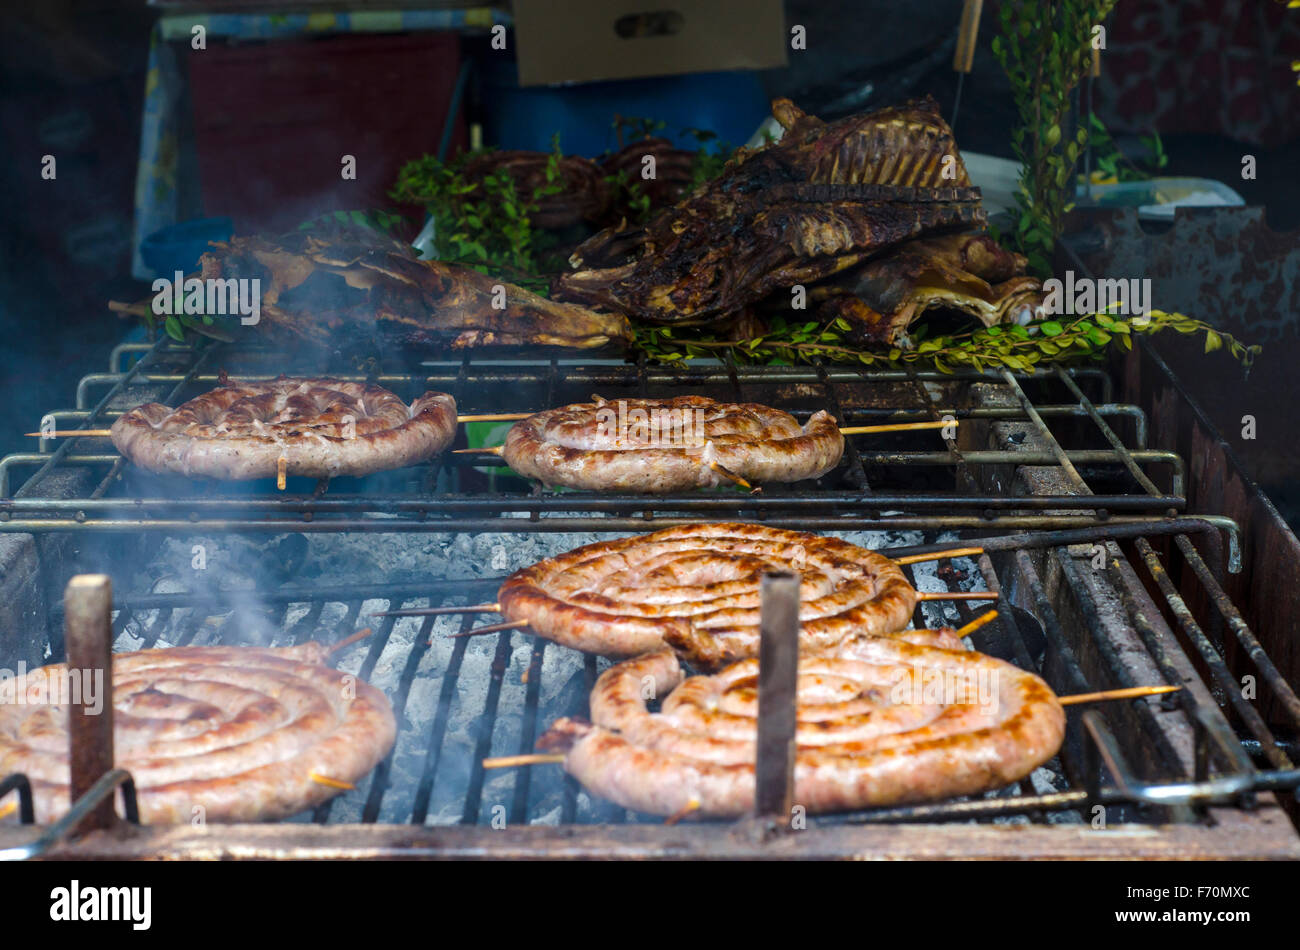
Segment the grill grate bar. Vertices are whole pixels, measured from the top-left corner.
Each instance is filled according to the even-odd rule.
[[[1133,677],[1114,645],[1105,634],[1105,627],[1096,604],[1092,602],[1085,585],[1079,576],[1076,564],[1066,549],[1057,549],[1058,560],[1065,578],[1076,595],[1076,602],[1085,619],[1084,626],[1091,635],[1091,642],[1110,673],[1113,682],[1104,684],[1103,688],[1125,688],[1140,685]],[[1151,704],[1144,702],[1133,703],[1143,729],[1160,754],[1162,767],[1177,775],[1182,762],[1155,718]],[[1035,589],[1035,595],[1042,609],[1052,610],[1045,593]],[[1033,570],[1027,555],[1021,553],[1022,567]]]
[[[407,655],[406,663],[398,683],[396,696],[391,700],[394,714],[400,724],[403,720],[407,700],[420,662],[428,648],[429,636],[436,618],[428,615],[424,619]],[[388,777],[396,750],[395,746],[375,770],[374,779],[362,813],[362,823],[372,823],[377,820],[382,800],[388,786]]]
[[[854,438],[845,438],[845,447],[849,460],[850,477],[856,487],[865,492],[872,491],[866,475],[861,457]],[[835,386],[830,380],[820,358],[816,363],[816,369],[831,407],[834,418],[847,426],[847,417]]]
[[[1011,372],[1004,369],[1002,374],[1013,395],[1017,399],[1032,423],[1049,446],[1051,453],[1068,478],[1082,495],[1092,495],[1092,491],[1075,467],[1070,453],[1066,452],[1051,431]],[[1023,464],[1038,464],[1028,461]]]
[[[1162,493],[1141,469],[1116,433],[1098,412],[1083,392],[1069,375],[1063,372],[1058,364],[1056,368],[1056,376],[1075,396],[1078,400],[1080,408],[1091,418],[1103,436],[1117,453],[1120,459],[1138,484],[1152,497],[1159,497]]]
[[[970,459],[961,452],[955,439],[949,437],[940,429],[941,436],[947,447],[949,456],[955,462],[958,481],[968,493],[979,494],[979,484],[969,469]],[[911,391],[916,394],[918,405],[925,410],[932,421],[939,421],[943,418],[935,406],[935,399],[926,391],[921,375],[909,364],[907,371]]]
[[[1146,539],[1138,539],[1137,546],[1138,553],[1169,607],[1182,631],[1195,648],[1212,676],[1214,682],[1221,687],[1220,695],[1226,698],[1275,767],[1285,769],[1293,767],[1291,760],[1275,742],[1271,731],[1255,708],[1242,696],[1240,684],[1228,669],[1218,651],[1208,638],[1175,588],[1157,554]],[[1281,686],[1284,691],[1291,692],[1283,679]],[[1261,670],[1271,687],[1274,681]]]
[[[446,670],[443,674],[436,713],[430,729],[428,744],[425,755],[425,764],[417,787],[410,822],[421,825],[425,823],[441,757],[453,698],[457,688],[461,668],[470,638],[461,637],[455,640]],[[465,615],[461,620],[460,632],[464,633],[474,624],[474,615]]]
[[[483,713],[479,718],[474,755],[471,764],[470,782],[465,798],[464,812],[461,820],[461,824],[474,824],[478,822],[485,772],[482,762],[491,752],[492,738],[496,721],[502,683],[512,655],[512,632],[507,630],[498,635],[496,648],[490,671],[487,696]]]
[[[1182,535],[1175,537],[1175,543],[1219,612],[1228,623],[1233,632],[1286,711],[1294,727],[1300,728],[1300,699],[1273,663],[1231,600],[1222,589],[1205,563],[1189,540]]]
[[[537,734],[537,724],[541,687],[542,667],[547,641],[543,638],[534,636],[527,671],[528,679],[518,752],[523,755],[532,752]],[[515,786],[508,820],[514,824],[526,823],[531,770],[526,768],[516,770]]]

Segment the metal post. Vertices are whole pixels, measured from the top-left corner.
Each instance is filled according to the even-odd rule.
[[[65,638],[69,684],[79,683],[78,688],[70,690],[69,721],[71,781],[70,794],[74,803],[91,789],[114,766],[111,636],[112,589],[108,575],[77,575],[70,580],[65,590]],[[78,832],[107,828],[116,822],[115,795],[108,795],[78,826]]]
[[[799,575],[788,572],[774,572],[763,575],[760,591],[760,645],[756,777],[756,811],[759,817],[776,819],[778,827],[789,827],[793,802],[799,619]]]

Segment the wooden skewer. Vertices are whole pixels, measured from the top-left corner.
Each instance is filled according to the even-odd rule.
[[[975,618],[955,631],[957,637],[964,637],[970,634],[996,619],[999,612],[995,609],[987,612]]]
[[[984,549],[980,547],[967,547],[963,548],[956,548],[924,554],[912,555],[893,559],[896,564],[905,565],[954,557],[975,556],[984,553]]]
[[[482,635],[529,626],[529,620],[517,620],[479,627],[460,633],[448,635],[448,639],[461,638]]]
[[[500,612],[500,605],[495,603],[488,603],[473,606],[453,607],[413,608],[371,613],[369,617],[399,617],[432,616],[459,614]]]
[[[328,657],[352,644],[370,636],[373,632],[371,628],[367,627],[328,647],[325,652],[325,656]]]
[[[939,429],[950,425],[955,426],[959,424],[957,419],[945,421],[931,421],[911,423],[898,423],[851,427],[841,427],[839,431],[843,435],[852,435],[904,431]]]
[[[26,437],[56,438],[99,437],[108,437],[112,434],[110,429],[88,429],[84,430],[60,430],[49,433],[35,432],[24,433]]]
[[[687,804],[666,819],[664,824],[668,826],[674,825],[685,818],[693,812],[700,809],[701,805],[699,799],[693,797]]]
[[[312,781],[325,786],[332,788],[344,790],[353,790],[357,787],[350,783],[344,781],[321,775],[314,771],[310,771],[309,776]]]
[[[747,489],[753,488],[750,483],[742,477],[732,472],[725,467],[715,461],[711,461],[706,466],[741,487]]]
[[[1165,686],[1142,686],[1071,695],[1057,698],[1061,705],[1068,705],[1148,696],[1176,692],[1184,687],[1164,685]]]
[[[494,447],[471,448],[452,450],[452,454],[488,454],[500,456],[503,450],[503,446],[492,446]]]
[[[481,761],[484,769],[504,768],[540,764],[563,763],[565,759],[564,754],[554,753],[536,753],[486,758]]]
[[[1060,704],[1065,705],[1157,695],[1178,691],[1182,686],[1137,686],[1136,687],[1058,697]],[[559,764],[565,762],[565,755],[556,753],[537,753],[485,758],[482,763],[484,769],[530,766],[540,764]],[[667,819],[666,824],[675,824],[700,807],[698,799],[692,799],[686,806]],[[980,618],[976,622],[983,624],[996,613],[992,613]],[[313,780],[321,780],[312,772]],[[329,785],[333,780],[321,782]]]
[[[24,433],[29,437],[60,438],[91,437],[108,437],[112,434],[110,429],[86,429],[84,430],[60,430],[46,434],[39,432]],[[534,413],[504,413],[502,414],[482,414],[459,416],[458,423],[498,421],[516,421],[530,418]],[[478,450],[460,450],[464,451],[480,451]]]
[[[919,592],[918,601],[971,600],[998,600],[998,595],[991,592]]]
[[[276,481],[277,489],[282,491],[286,489],[287,466],[287,458],[281,455],[277,460],[277,472]]]
[[[463,423],[497,421],[516,421],[529,418],[535,413],[500,413],[498,414],[474,414],[458,416],[458,423]]]

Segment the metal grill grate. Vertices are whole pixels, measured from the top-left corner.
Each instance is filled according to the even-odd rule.
[[[453,393],[463,413],[534,410],[588,398],[593,389],[608,399],[701,392],[781,407],[800,417],[829,406],[843,425],[954,418],[964,430],[942,450],[934,450],[935,432],[849,437],[844,463],[817,482],[769,487],[756,496],[733,490],[654,497],[550,492],[516,478],[486,478],[481,469],[496,464],[450,455],[400,473],[316,483],[292,478],[286,493],[266,481],[234,485],[142,474],[127,467],[102,439],[74,439],[0,460],[0,531],[95,530],[425,531],[431,528],[464,531],[575,531],[587,526],[577,515],[600,515],[609,530],[635,530],[700,518],[749,517],[778,526],[836,526],[1007,531],[1123,523],[1185,508],[1185,466],[1178,454],[1148,448],[1145,416],[1137,406],[1112,403],[1109,377],[1101,370],[1079,369],[1036,380],[1003,373],[887,371],[831,367],[740,367],[731,362],[676,370],[625,364],[475,361],[469,358],[407,375],[336,373],[341,379],[370,380],[411,398],[429,388]],[[128,371],[120,365],[137,351],[119,346],[106,373],[86,376],[78,388],[76,409],[50,413],[59,425],[104,426],[148,391],[171,405],[217,384],[216,363],[235,376],[266,379],[264,353],[211,346],[200,351],[160,344],[146,349]],[[1070,492],[1014,496],[995,487],[994,472],[1014,465],[1058,466],[1070,476]],[[1024,423],[1051,451],[977,447],[993,424]],[[73,497],[50,497],[45,480],[68,469],[85,469],[91,485]],[[972,384],[1012,394],[1005,406],[971,402]],[[1108,421],[1126,420],[1131,444],[1125,444]],[[1046,400],[1031,402],[1024,387],[1045,389]],[[1155,489],[1153,467],[1169,489]],[[10,492],[19,471],[27,474],[21,486]],[[1076,493],[1092,494],[1085,508]]]
[[[471,360],[400,374],[333,374],[374,381],[408,398],[427,388],[452,392],[464,412],[539,409],[599,394],[608,399],[698,392],[778,406],[799,415],[827,406],[844,425],[956,417],[961,435],[936,452],[933,433],[851,438],[843,465],[819,481],[751,495],[728,491],[652,498],[547,492],[525,482],[489,481],[480,463],[451,456],[401,472],[274,492],[267,484],[234,486],[173,478],[137,478],[114,453],[83,451],[84,439],[0,461],[0,532],[88,532],[625,532],[700,520],[739,519],[810,530],[912,530],[926,541],[889,554],[922,553],[977,539],[987,552],[974,561],[940,562],[935,576],[947,587],[999,591],[998,621],[975,633],[974,647],[1039,672],[1060,695],[1140,684],[1134,670],[1149,669],[1166,682],[1190,684],[1161,702],[1113,703],[1072,716],[1066,742],[1044,776],[983,797],[814,819],[818,826],[1017,820],[1039,825],[1088,821],[1093,805],[1107,806],[1109,822],[1197,824],[1209,803],[1251,805],[1257,792],[1297,787],[1300,776],[1288,753],[1290,731],[1300,732],[1300,701],[1222,589],[1224,571],[1240,570],[1237,525],[1227,518],[1185,512],[1185,466],[1178,454],[1148,448],[1146,417],[1138,406],[1114,403],[1109,375],[1099,369],[1059,370],[1033,377],[1009,373],[936,373],[832,367],[743,367],[730,362],[681,370],[597,362]],[[557,716],[581,712],[602,663],[518,631],[439,643],[452,624],[468,631],[474,618],[387,618],[372,637],[340,656],[341,664],[384,687],[404,724],[395,750],[362,788],[316,810],[310,821],[391,824],[530,822],[639,824],[650,819],[590,799],[554,767],[485,775],[483,757],[531,751],[536,736]],[[338,592],[291,586],[257,596],[274,610],[258,638],[219,595],[119,594],[113,628],[120,649],[198,642],[283,644],[341,638],[365,622],[364,611],[491,599],[500,579],[359,586]],[[173,404],[215,384],[218,364],[234,376],[255,376],[272,354],[213,347],[196,351],[166,343],[115,349],[109,372],[83,378],[74,410],[53,413],[60,424],[102,425],[152,391]],[[1227,653],[1238,645],[1284,720],[1266,721],[1242,698]],[[1114,603],[1106,603],[1080,565],[1078,545],[1104,548]],[[1058,489],[1028,496],[1013,478],[1026,467]],[[61,620],[55,609],[46,631],[53,660],[60,657]],[[1192,606],[1172,577],[1193,580],[1208,611]],[[466,667],[487,665],[481,693],[467,688]],[[451,753],[453,726],[468,722],[467,748]],[[922,604],[915,625],[936,626],[941,619]],[[51,485],[72,478],[75,493],[58,498]],[[416,718],[412,695],[436,696]],[[18,469],[30,473],[17,491],[8,491]],[[956,624],[973,615],[958,602]]]

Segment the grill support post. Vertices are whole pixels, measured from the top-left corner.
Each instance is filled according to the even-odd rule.
[[[769,572],[762,577],[760,592],[760,653],[755,804],[758,817],[772,820],[777,828],[790,829],[793,802],[799,619],[799,576],[790,572]]]
[[[79,801],[114,765],[111,634],[112,585],[108,575],[77,575],[70,580],[65,590],[65,638],[69,684],[80,681],[71,692],[69,707],[70,765],[71,769],[70,795],[73,802]],[[103,799],[77,827],[76,834],[107,828],[116,823],[115,795],[110,794]]]

